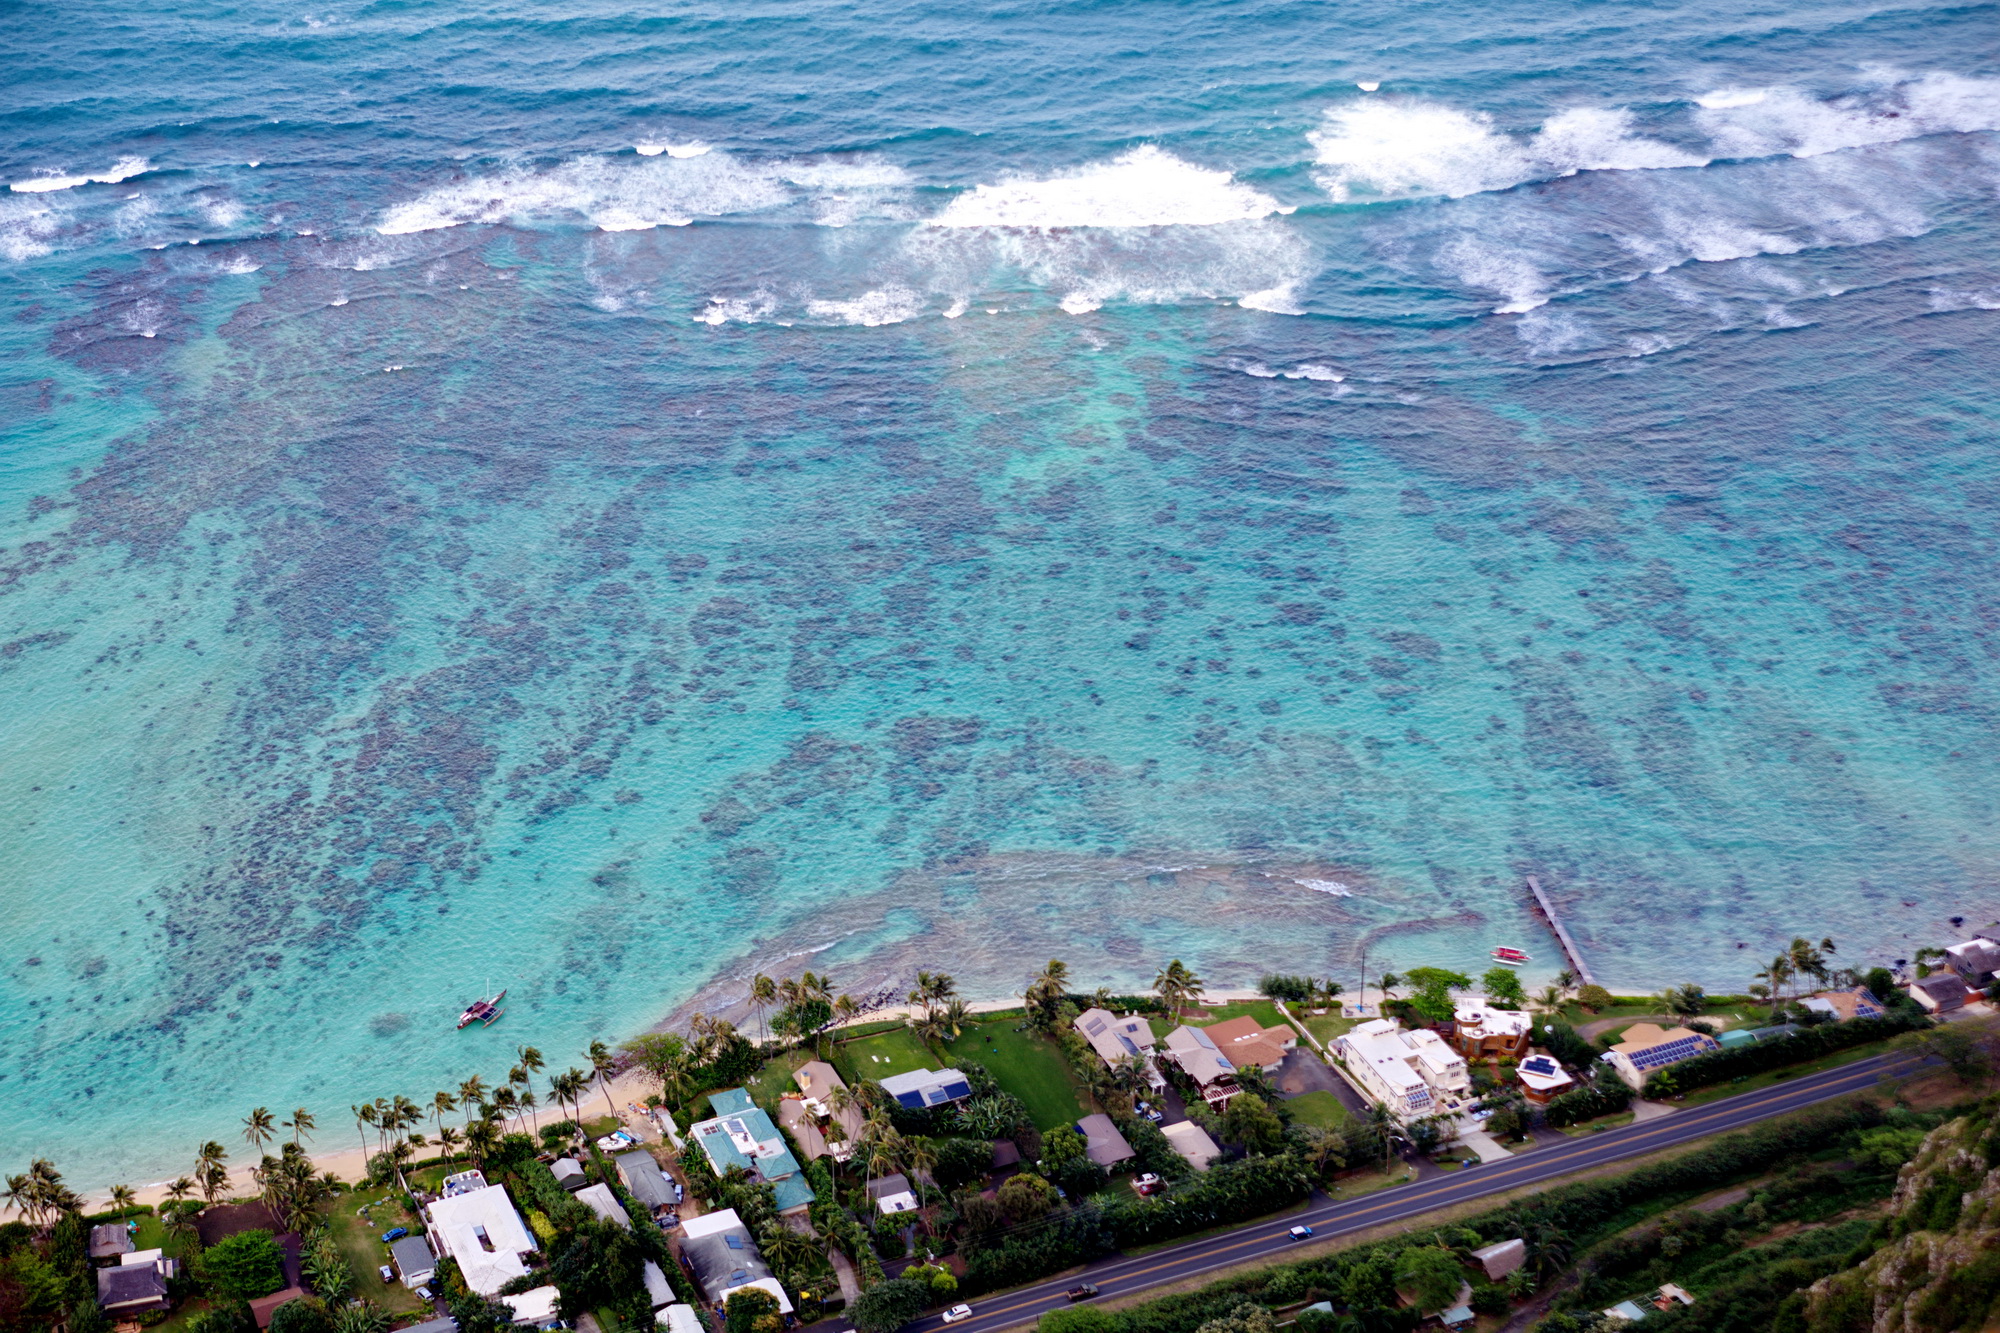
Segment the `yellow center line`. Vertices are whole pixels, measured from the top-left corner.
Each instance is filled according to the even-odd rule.
[[[1685,1133],[1692,1118],[1715,1119],[1788,1099],[1799,1088],[1795,1086],[1719,1101],[1689,1113],[1662,1117],[1647,1128],[1621,1133],[1614,1139],[1587,1139],[1521,1160],[1518,1164],[1481,1173],[1476,1179],[1483,1183],[1534,1170],[1573,1156],[1589,1156],[1607,1144],[1632,1145],[1664,1134]],[[1410,1204],[1461,1188],[1463,1177],[1451,1178],[1413,1192],[1392,1191],[1363,1207],[1340,1213],[1337,1218],[1344,1226],[1378,1211],[1403,1211]],[[1133,1270],[1082,1275],[1079,1281],[1123,1281],[1162,1272],[1189,1256],[1183,1253],[1160,1263]],[[1225,1255],[1245,1247],[1267,1243],[1290,1231],[1257,1234],[1227,1245],[1204,1249],[1204,1255]],[[1057,1293],[1055,1287],[1038,1294],[981,1314],[982,1321],[1022,1310]],[[1810,1088],[1821,1093],[1865,1071],[1872,1083],[1874,1071],[1856,1069]]]

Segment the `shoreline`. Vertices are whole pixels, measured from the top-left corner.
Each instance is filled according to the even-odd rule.
[[[366,1163],[363,1148],[356,1146],[307,1151],[317,1171],[330,1172],[351,1185],[361,1177]],[[655,1090],[649,1080],[637,1070],[628,1070],[609,1080],[613,1113],[624,1119],[623,1106],[642,1103]],[[880,1008],[829,1030],[836,1034],[846,1029],[911,1017],[921,1008],[907,1003]],[[222,1200],[256,1195],[257,1187],[247,1162],[232,1164]],[[184,1172],[177,1172],[133,1188],[136,1202],[158,1208],[168,1198],[168,1186]],[[1264,998],[1255,989],[1231,988],[1205,992],[1202,1000],[1219,1004]],[[966,1002],[969,1013],[986,1014],[1022,1007],[1022,997]],[[87,1214],[110,1209],[109,1185],[82,1190]],[[680,1008],[674,1014],[643,1031],[658,1032],[680,1026]],[[595,1114],[591,1098],[585,1098],[585,1115]],[[324,1125],[318,1132],[324,1137],[332,1137],[334,1132]],[[0,1204],[0,1217],[9,1216],[12,1210]],[[224,1137],[233,1157],[238,1149]],[[285,1140],[282,1135],[271,1143],[274,1148]],[[604,1094],[600,1089],[593,1097],[601,1101]]]

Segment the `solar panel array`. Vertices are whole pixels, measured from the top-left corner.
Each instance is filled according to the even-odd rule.
[[[1630,1057],[1634,1066],[1640,1069],[1650,1069],[1673,1063],[1700,1053],[1710,1045],[1709,1040],[1697,1033],[1636,1052]]]

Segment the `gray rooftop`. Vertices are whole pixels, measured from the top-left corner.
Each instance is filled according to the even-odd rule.
[[[614,1160],[619,1174],[627,1189],[639,1204],[650,1209],[673,1206],[674,1198],[670,1182],[657,1162],[648,1151],[634,1150],[617,1156]]]

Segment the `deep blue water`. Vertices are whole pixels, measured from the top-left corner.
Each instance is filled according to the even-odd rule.
[[[1522,878],[1538,874],[1607,981],[1737,987],[1780,940],[1831,933],[1850,962],[1888,961],[1995,914],[1996,353],[2000,92],[1994,5],[1608,3],[891,4],[684,5],[644,16],[602,5],[0,6],[0,879],[0,1143],[92,1182],[156,1178],[257,1104],[318,1109],[501,1073],[518,1041],[572,1055],[805,956],[859,994],[928,965],[997,997],[1056,954],[1086,980],[1141,985],[1171,955],[1228,986],[1268,971],[1479,963],[1494,943],[1554,951],[1524,912]],[[503,1024],[460,1035],[449,1021],[487,983],[511,987]]]

